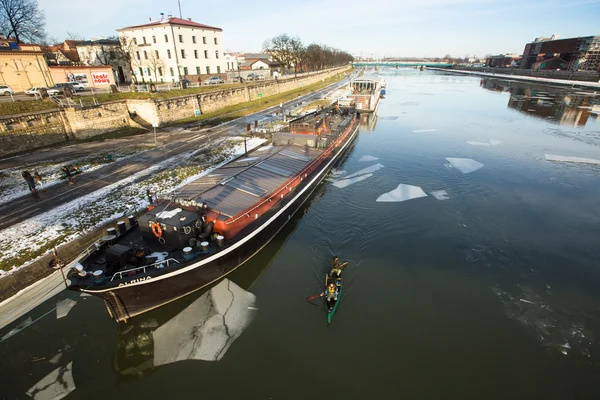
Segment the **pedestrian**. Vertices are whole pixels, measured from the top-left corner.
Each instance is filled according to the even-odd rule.
[[[40,186],[43,192],[45,192],[46,191],[43,185],[43,179],[37,170],[35,171],[34,172],[34,176],[35,180]]]
[[[74,183],[71,176],[70,167],[68,166],[63,166],[62,170],[65,174],[65,176],[68,180],[70,185]]]
[[[280,103],[279,107],[279,111],[283,116],[283,105],[284,104]]]
[[[37,191],[35,187],[35,183],[34,179],[29,172],[25,170],[25,171],[22,172],[22,176],[25,180],[32,194],[35,198],[39,198]]]

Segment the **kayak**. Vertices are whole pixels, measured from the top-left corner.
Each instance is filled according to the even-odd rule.
[[[342,279],[338,288],[338,294],[337,299],[333,305],[329,304],[325,296],[325,302],[327,309],[327,319],[328,323],[331,323],[331,321],[338,307],[341,300],[342,290],[343,285],[343,281]],[[327,292],[327,285],[325,289]],[[327,277],[326,280],[327,282]]]

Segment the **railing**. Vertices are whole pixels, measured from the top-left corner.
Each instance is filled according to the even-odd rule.
[[[169,258],[164,260],[155,262],[156,263],[151,264],[122,271],[119,271],[114,274],[111,279],[111,283],[118,275],[118,279],[123,279],[123,274],[128,274],[132,272],[136,274],[141,270],[143,274],[146,272],[146,268],[158,268],[158,265],[162,265],[168,267],[173,263],[179,264],[180,262],[173,258]]]

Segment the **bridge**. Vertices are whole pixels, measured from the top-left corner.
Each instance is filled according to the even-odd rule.
[[[418,67],[422,66],[427,67],[432,67],[445,68],[450,67],[454,64],[448,63],[438,62],[434,62],[423,60],[421,61],[417,60],[415,61],[363,61],[353,62],[353,67],[374,66],[380,66],[403,67]]]

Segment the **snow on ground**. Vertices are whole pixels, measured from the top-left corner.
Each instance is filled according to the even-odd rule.
[[[244,153],[244,138],[234,137],[218,142],[220,147],[199,165],[196,159],[199,152],[205,151],[205,148],[188,152],[166,160],[136,174],[29,219],[0,231],[0,263],[14,262],[12,271],[21,266],[18,261],[25,259],[29,262],[42,255],[52,247],[76,238],[83,233],[112,220],[146,207],[148,203],[146,196],[147,189],[154,193],[168,193],[210,172],[215,168]],[[247,139],[247,147],[249,151],[263,144],[267,140],[258,138]],[[0,276],[11,272],[0,270]]]
[[[400,202],[404,201],[423,197],[427,197],[427,195],[421,188],[421,187],[404,184],[399,184],[397,188],[378,197],[376,201],[379,202]]]
[[[593,164],[600,165],[600,160],[596,159],[585,158],[568,156],[557,155],[545,154],[545,158],[549,161],[564,162],[576,163]]]
[[[30,194],[28,187],[21,175],[22,170],[27,170],[33,175],[33,171],[38,171],[42,177],[44,188],[50,187],[63,182],[61,169],[64,165],[71,164],[76,164],[84,172],[91,172],[103,167],[111,162],[104,159],[105,155],[110,152],[102,152],[97,155],[88,155],[72,159],[66,158],[49,162],[43,162],[25,167],[10,168],[0,171],[0,204],[6,203],[20,197]],[[113,155],[113,162],[122,160],[131,157],[154,147],[155,146],[136,146],[126,147],[118,151],[110,151]],[[40,190],[39,185],[36,189]]]

